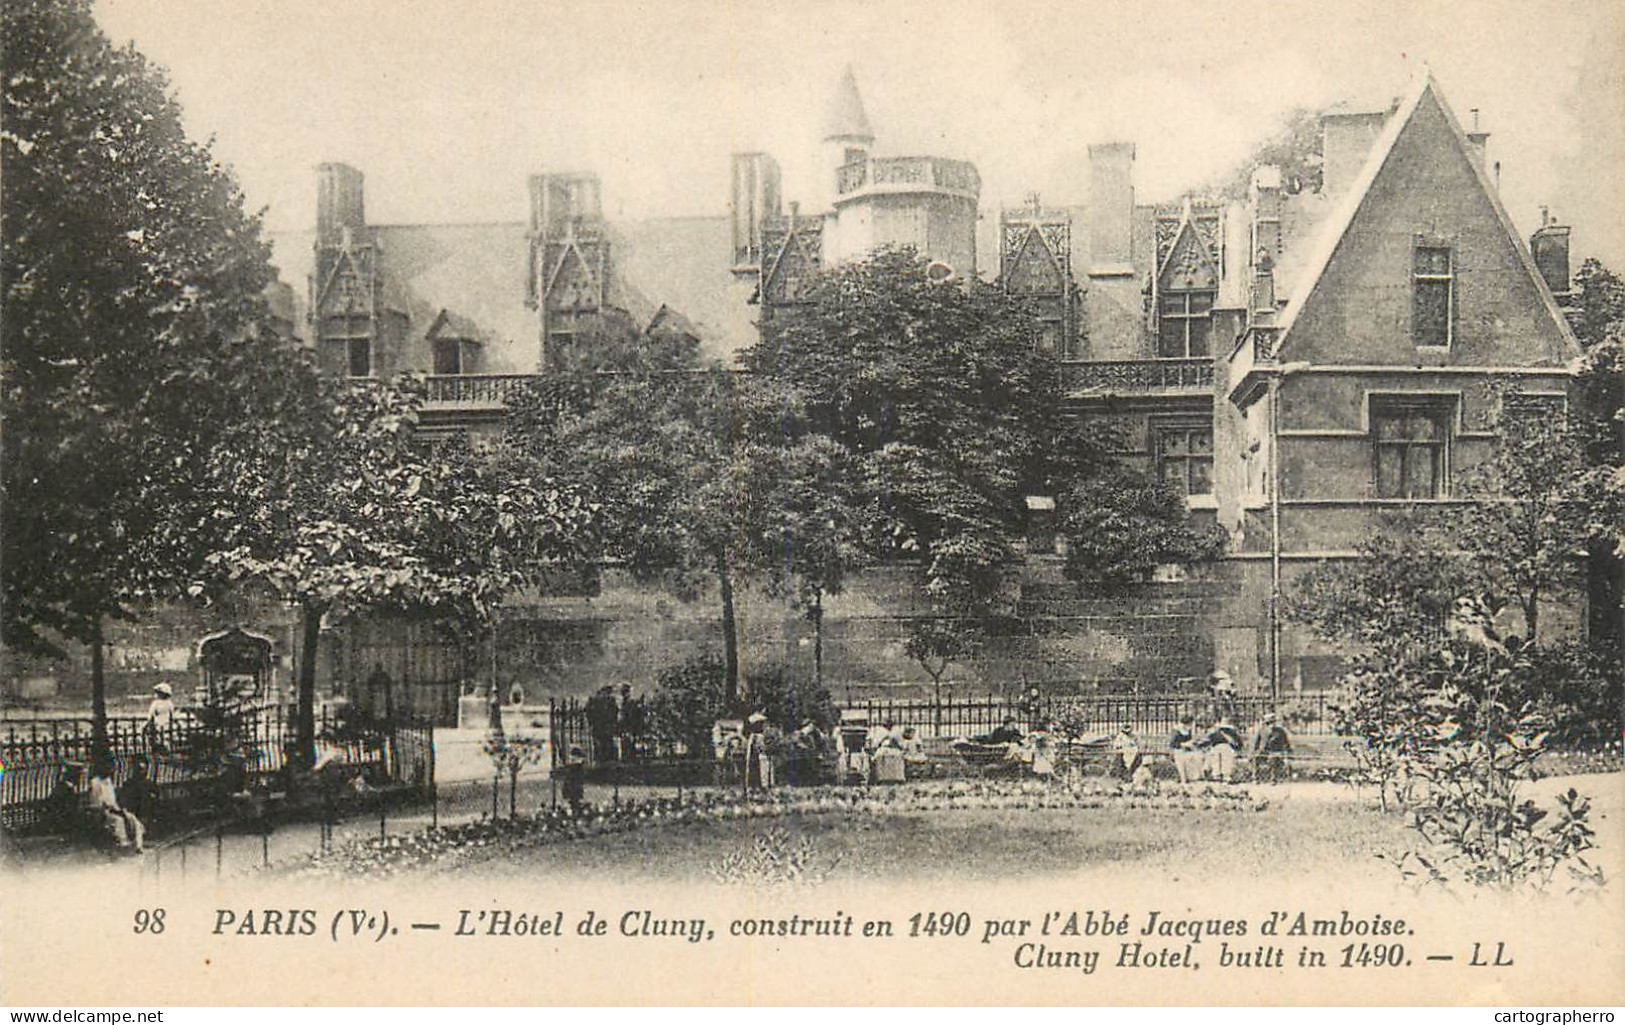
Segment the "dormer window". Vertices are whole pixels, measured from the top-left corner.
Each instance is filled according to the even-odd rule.
[[[1158,328],[1158,356],[1165,358],[1200,357],[1210,355],[1211,313],[1215,296],[1214,291],[1168,291],[1161,295]]]
[[[458,375],[462,373],[462,344],[459,338],[436,338],[433,344],[434,354],[434,375]]]
[[[348,339],[348,376],[352,378],[367,378],[372,376],[372,355],[370,338],[362,337]]]
[[[1413,306],[1412,329],[1414,344],[1420,348],[1447,348],[1452,341],[1453,298],[1453,269],[1452,250],[1447,246],[1423,244],[1415,245],[1413,264]]]

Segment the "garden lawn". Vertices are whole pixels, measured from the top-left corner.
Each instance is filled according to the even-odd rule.
[[[630,882],[708,879],[727,855],[748,849],[760,835],[782,828],[793,846],[804,836],[811,842],[812,872],[837,880],[1031,879],[1036,876],[1129,872],[1139,879],[1267,879],[1332,870],[1349,879],[1393,880],[1394,870],[1372,855],[1402,852],[1407,842],[1404,818],[1365,808],[1346,789],[1325,783],[1252,789],[1272,803],[1262,811],[1132,808],[962,809],[871,814],[790,814],[772,818],[711,820],[604,835],[587,840],[511,848],[426,871],[556,877],[569,874]]]

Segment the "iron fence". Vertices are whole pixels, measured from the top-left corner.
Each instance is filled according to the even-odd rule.
[[[1316,693],[1278,702],[1267,696],[1216,696],[1204,693],[1183,695],[1040,695],[1026,700],[998,696],[932,699],[872,699],[845,703],[842,711],[862,713],[871,725],[890,724],[897,728],[913,727],[927,737],[972,737],[988,734],[1010,719],[1026,731],[1042,720],[1072,737],[1114,731],[1126,724],[1140,734],[1169,732],[1188,714],[1206,726],[1221,711],[1243,728],[1257,722],[1267,712],[1277,712],[1289,730],[1306,735],[1328,735],[1334,732],[1327,695]]]
[[[105,726],[115,786],[130,779],[138,759],[146,762],[150,779],[166,799],[190,805],[237,773],[244,785],[277,774],[286,764],[295,734],[294,718],[280,705],[242,710],[226,725],[208,723],[183,709],[163,728],[151,728],[144,717],[108,718]],[[82,717],[0,723],[0,822],[7,830],[24,831],[45,825],[62,784],[76,785],[92,760],[95,742],[93,719]],[[316,717],[316,759],[361,768],[388,783],[424,788],[434,784],[433,726],[424,720],[362,721],[345,720],[324,707]]]

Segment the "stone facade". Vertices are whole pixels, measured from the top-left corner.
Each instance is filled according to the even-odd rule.
[[[410,369],[431,375],[431,417],[441,429],[475,429],[502,416],[504,391],[594,317],[623,316],[636,326],[680,325],[720,359],[753,341],[761,324],[794,307],[806,276],[882,244],[914,244],[946,279],[995,272],[1007,289],[1030,298],[1063,365],[1071,406],[1079,415],[1117,418],[1129,428],[1127,459],[1183,488],[1194,516],[1214,519],[1231,533],[1231,555],[1187,582],[1152,583],[1115,598],[1092,597],[1060,579],[1057,560],[1037,554],[1021,567],[1018,624],[951,675],[965,692],[1002,688],[1025,677],[1063,688],[1158,689],[1223,666],[1245,688],[1320,686],[1336,667],[1332,653],[1271,618],[1272,598],[1315,561],[1345,557],[1382,509],[1460,500],[1454,485],[1490,448],[1486,425],[1504,380],[1561,402],[1578,348],[1558,305],[1568,286],[1567,228],[1546,223],[1527,247],[1516,233],[1485,171],[1486,132],[1462,130],[1432,77],[1423,76],[1390,110],[1335,113],[1324,118],[1324,181],[1318,191],[1259,167],[1245,196],[1194,196],[1155,205],[1135,201],[1132,143],[1090,146],[1086,189],[981,217],[975,165],[939,157],[876,157],[875,134],[849,71],[821,129],[828,180],[805,208],[785,202],[777,164],[766,153],[734,153],[726,216],[631,222],[606,219],[596,176],[548,173],[531,179],[528,218],[494,225],[373,225],[366,220],[361,172],[333,163],[320,168],[315,232],[272,240],[286,277],[307,287],[281,290],[280,305],[333,372],[372,377]],[[495,648],[495,676],[538,694],[583,694],[605,681],[647,685],[661,667],[721,643],[714,608],[704,600],[689,605],[605,571],[595,595],[520,603]],[[927,679],[901,652],[909,618],[927,610],[902,569],[864,574],[826,609],[824,674],[837,691],[918,690]],[[422,625],[378,621],[333,625],[321,672],[331,688],[352,691],[380,665],[422,706],[440,709],[463,683],[491,678],[491,653],[466,651]],[[810,674],[813,648],[805,619],[757,594],[742,601],[747,663],[783,662]],[[158,653],[111,667],[137,687],[153,658],[178,664],[186,641],[221,627],[218,617],[170,614],[159,633],[120,645]],[[291,647],[283,612],[264,610],[250,619]],[[1556,629],[1574,628],[1581,616],[1571,607],[1542,617]],[[47,671],[12,667],[10,687]]]

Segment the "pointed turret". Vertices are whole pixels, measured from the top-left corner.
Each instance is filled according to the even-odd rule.
[[[848,64],[826,110],[822,127],[824,140],[849,140],[873,143],[874,137],[861,97],[852,67]]]

